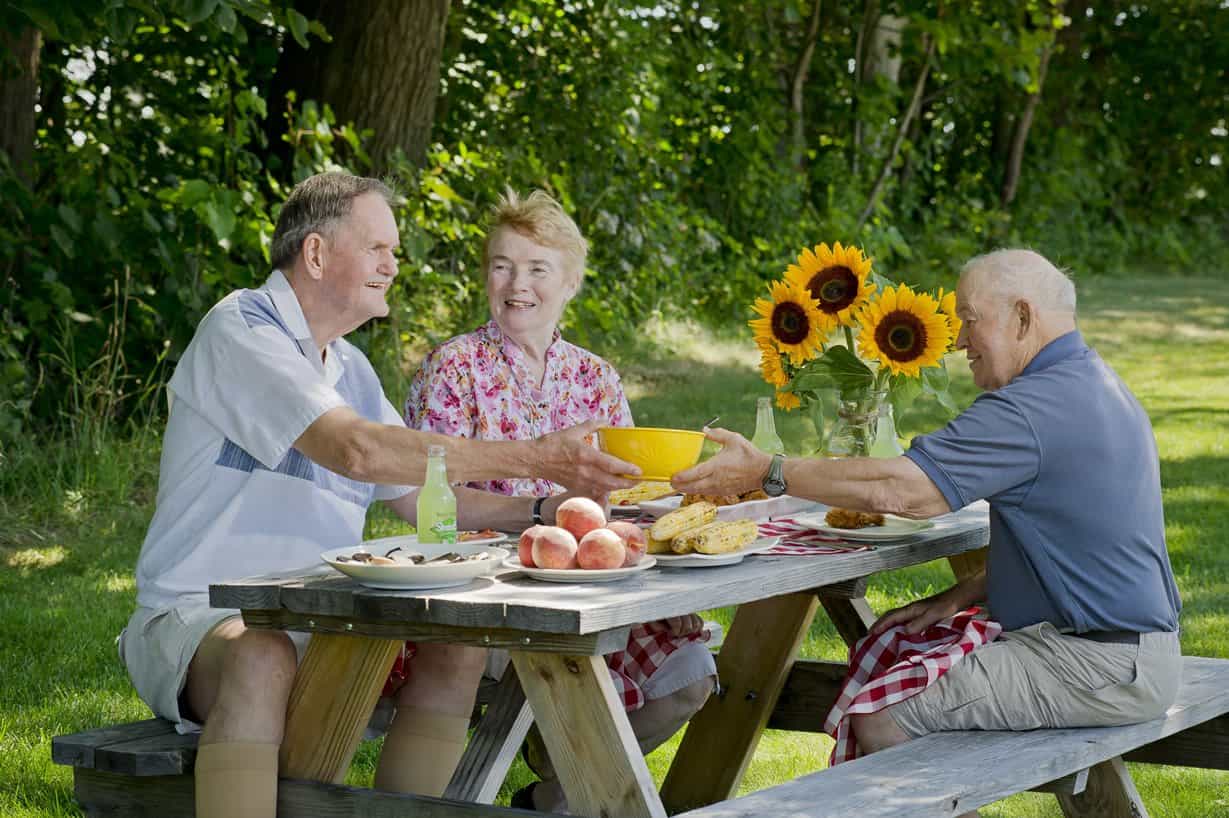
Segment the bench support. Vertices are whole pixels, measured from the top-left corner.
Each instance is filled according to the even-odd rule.
[[[1116,757],[1089,768],[1087,787],[1082,793],[1072,795],[1060,794],[1056,796],[1065,818],[1148,818],[1148,813],[1121,757]]]
[[[474,732],[444,794],[445,798],[489,804],[493,802],[533,721],[533,714],[514,668],[510,666],[505,669],[492,698]]]

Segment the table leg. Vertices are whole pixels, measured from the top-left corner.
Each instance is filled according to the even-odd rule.
[[[826,597],[821,595],[820,600],[842,639],[851,647],[860,639],[868,633],[870,627],[877,618],[864,597],[859,597],[850,599]]]
[[[515,669],[509,666],[503,674],[493,696],[475,730],[444,794],[445,798],[489,804],[493,802],[534,719]]]
[[[1125,763],[1120,756],[1090,767],[1086,787],[1081,793],[1073,795],[1059,794],[1057,798],[1063,814],[1067,818],[1148,818],[1148,814],[1134,785]]]
[[[512,659],[572,813],[584,816],[617,816],[631,818],[665,818],[665,812],[644,759],[602,657],[512,651]]]
[[[285,732],[281,748],[279,773],[281,777],[341,784],[402,642],[363,636],[316,633],[312,637],[296,676],[288,704]]]
[[[985,569],[988,552],[988,546],[978,549],[949,556],[947,559],[958,583],[976,574]]]
[[[733,798],[773,710],[797,653],[817,610],[818,601],[815,593],[797,593],[740,605],[717,660],[721,694],[712,696],[690,723],[662,787],[662,798],[671,814]]]

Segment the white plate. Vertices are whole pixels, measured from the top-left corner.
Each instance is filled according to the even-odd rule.
[[[796,523],[804,527],[851,541],[877,542],[901,539],[933,527],[934,523],[929,520],[913,520],[886,514],[884,525],[852,529],[834,527],[826,524],[825,519],[826,511],[799,515],[793,518]]]
[[[321,554],[321,560],[367,587],[393,590],[441,588],[468,584],[472,579],[495,572],[510,553],[505,549],[468,543],[462,544],[418,544],[416,539],[410,535],[406,537],[393,537],[363,542],[359,545],[329,550]],[[450,552],[466,555],[481,553],[488,555],[485,559],[458,563],[375,565],[351,562],[337,562],[336,556],[349,555],[361,550],[381,557],[394,546],[421,553],[428,559]],[[406,539],[413,540],[409,545],[403,543]]]
[[[619,580],[653,567],[657,561],[653,555],[644,555],[637,565],[625,568],[609,569],[551,569],[531,568],[521,565],[518,557],[510,556],[503,561],[504,567],[515,569],[532,578],[544,581],[560,583],[593,583]]]
[[[659,564],[663,567],[675,568],[680,567],[715,567],[736,564],[742,561],[746,556],[767,550],[775,546],[779,541],[781,537],[761,537],[739,551],[714,555],[694,553],[688,554],[659,554],[655,555]]]
[[[497,536],[467,540],[462,541],[458,539],[457,545],[466,545],[473,546],[490,545],[503,542],[509,539],[509,536],[505,534],[498,534]]]
[[[749,501],[718,507],[716,519],[723,520],[751,519],[761,520],[790,515],[797,512],[814,508],[817,503],[806,499],[784,495],[780,497]],[[655,517],[659,517],[679,507],[682,499],[680,494],[658,500],[640,502],[641,510]]]

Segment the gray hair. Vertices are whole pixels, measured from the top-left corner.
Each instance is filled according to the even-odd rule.
[[[961,277],[976,272],[979,277],[979,283],[1005,304],[1016,298],[1030,298],[1042,309],[1075,314],[1077,300],[1074,283],[1068,274],[1034,251],[1023,249],[1001,249],[972,258],[961,268]]]
[[[355,199],[367,193],[378,193],[391,208],[397,204],[397,197],[391,188],[381,180],[336,172],[326,172],[309,177],[296,185],[281,209],[273,235],[270,254],[272,266],[287,272],[302,248],[305,239],[313,232],[330,237],[337,224],[349,216]]]

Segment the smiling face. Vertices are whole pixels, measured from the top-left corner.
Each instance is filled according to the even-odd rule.
[[[388,315],[387,292],[399,269],[394,253],[399,246],[399,237],[395,218],[384,198],[376,193],[366,193],[354,199],[349,216],[334,228],[324,242],[324,263],[321,284],[329,304],[339,323],[354,328],[375,317]]]
[[[491,316],[503,332],[514,339],[534,340],[539,343],[553,334],[565,307],[576,291],[575,278],[566,271],[564,253],[557,249],[539,244],[509,226],[503,226],[496,229],[487,247],[487,292]]]
[[[955,347],[966,351],[975,384],[984,390],[991,391],[1004,386],[1022,372],[1029,358],[1017,314],[1011,302],[1005,303],[1001,297],[979,286],[977,273],[972,271],[962,276],[956,290],[956,313],[962,324]]]

